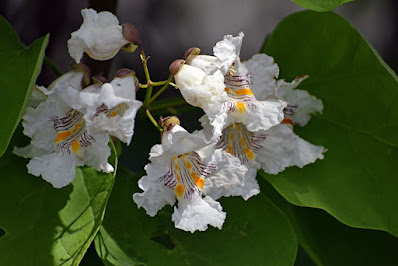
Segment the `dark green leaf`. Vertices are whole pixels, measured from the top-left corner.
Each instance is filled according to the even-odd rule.
[[[132,265],[136,264],[157,265],[293,265],[297,250],[297,242],[290,223],[284,214],[262,194],[254,197],[246,202],[240,198],[236,197],[223,199],[221,203],[227,214],[227,218],[222,230],[211,228],[204,232],[197,232],[193,234],[175,229],[171,219],[172,207],[163,208],[153,219],[145,213],[144,209],[138,209],[132,198],[132,194],[138,191],[137,185],[138,177],[123,169],[119,171],[103,224],[95,240],[97,252],[106,265]]]
[[[275,191],[271,185],[264,180],[260,180],[261,189],[271,200],[287,214],[294,227],[299,243],[313,260],[319,265],[332,266],[336,265],[345,266],[362,265],[360,266],[387,265],[398,265],[398,258],[395,251],[398,250],[398,239],[385,232],[379,231],[360,229],[349,227],[339,222],[325,212],[324,211],[311,208],[298,207],[289,203]]]
[[[305,8],[316,11],[321,12],[329,11],[334,9],[343,4],[348,2],[355,1],[353,0],[292,0],[293,2],[302,7]]]
[[[27,160],[18,157],[9,153],[15,144],[12,140],[10,146],[0,163],[0,218],[0,227],[5,230],[5,235],[0,238],[0,265],[78,265],[97,232],[102,221],[105,209],[114,181],[114,175],[96,172],[93,168],[86,167],[77,169],[75,178],[71,185],[61,189],[56,189],[40,178],[28,174],[26,168]],[[115,156],[111,162],[115,163]],[[22,146],[20,142],[16,146]]]
[[[49,35],[38,39],[26,48],[19,40],[13,29],[4,18],[0,16],[0,70],[0,86],[2,94],[0,98],[0,113],[8,115],[3,115],[0,130],[0,156],[2,156],[6,149],[15,129],[19,123],[23,114],[36,80],[40,72],[45,50],[48,43]]]
[[[309,74],[310,78],[302,83],[301,87],[322,100],[324,104],[324,113],[320,116],[314,117],[306,127],[294,129],[300,136],[312,143],[325,146],[328,150],[325,154],[325,159],[303,169],[291,168],[276,176],[266,175],[267,180],[290,202],[297,205],[324,209],[342,222],[353,227],[377,229],[384,230],[398,236],[398,195],[397,191],[398,183],[396,167],[398,160],[398,88],[397,76],[393,72],[381,59],[374,50],[352,26],[341,17],[333,13],[319,13],[306,11],[291,15],[280,23],[267,42],[265,52],[274,57],[281,70],[281,77],[289,80],[298,75]]]

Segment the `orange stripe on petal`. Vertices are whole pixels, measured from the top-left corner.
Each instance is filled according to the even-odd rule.
[[[184,193],[185,189],[183,185],[180,184],[179,183],[175,189],[175,191],[178,197],[182,197]]]
[[[57,133],[57,137],[55,141],[55,143],[57,143],[70,136],[71,135],[73,134],[69,131],[64,131],[66,132],[61,132]]]
[[[251,92],[250,88],[245,88],[243,89],[234,91],[235,94],[240,95],[253,95],[252,90]]]
[[[236,102],[237,107],[240,112],[244,113],[246,109],[245,104],[244,103]]]
[[[72,143],[71,148],[74,153],[79,153],[80,148],[80,144],[77,139]]]

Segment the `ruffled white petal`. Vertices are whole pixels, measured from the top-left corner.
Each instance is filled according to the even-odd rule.
[[[217,167],[217,171],[211,175],[206,178],[203,190],[203,194],[207,195],[216,200],[224,196],[231,196],[230,192],[236,188],[244,186],[245,180],[244,180],[247,170],[246,166],[242,165],[239,160],[235,157],[221,150],[222,149],[216,149],[213,154],[211,160]]]
[[[28,145],[24,147],[14,147],[13,152],[15,154],[21,157],[28,158],[32,158],[36,156],[40,157],[41,156],[52,153],[52,152],[46,149],[39,148],[31,144]]]
[[[280,79],[277,83],[277,91],[279,95],[289,103],[289,105],[293,107],[293,112],[294,114],[290,117],[295,125],[304,126],[307,124],[310,119],[312,114],[317,113],[322,113],[323,107],[322,101],[314,96],[310,95],[307,91],[303,90],[294,89],[304,80],[309,76],[305,76],[300,78],[296,79],[290,83]]]
[[[327,149],[321,146],[314,145],[310,143],[299,137],[296,142],[294,149],[294,155],[290,165],[295,166],[297,166],[301,168],[308,164],[313,163],[318,159],[322,159],[324,158],[323,153],[327,151]]]
[[[74,58],[77,63],[79,63],[85,51],[91,58],[98,60],[105,60],[110,59],[115,56],[120,49],[129,42],[123,37],[122,28],[116,16],[109,12],[105,11],[97,13],[94,9],[82,9],[82,14],[84,21],[79,30],[72,33],[71,37],[68,41],[68,50],[71,57]]]
[[[210,197],[202,198],[197,197],[190,200],[180,200],[178,204],[178,208],[174,206],[174,212],[172,216],[172,220],[175,224],[175,227],[193,233],[198,230],[203,231],[207,230],[209,224],[220,229],[221,229],[226,217],[226,213],[222,211],[221,205]]]
[[[276,92],[276,79],[279,74],[279,66],[275,63],[273,58],[265,54],[256,54],[250,59],[242,63],[247,67],[247,68],[251,76],[251,83],[250,87],[255,96],[257,100],[277,99]]]
[[[50,183],[56,188],[60,188],[65,186],[71,183],[75,176],[75,166],[82,166],[83,162],[74,156],[67,156],[60,153],[53,153],[51,154],[45,155],[31,159],[27,166],[29,173],[36,176],[40,176],[41,175],[43,179]]]
[[[216,57],[222,62],[222,64],[220,68],[221,72],[225,75],[229,70],[232,64],[233,63],[238,60],[239,61],[240,50],[242,45],[242,42],[244,35],[241,31],[239,35],[239,36],[234,37],[231,35],[226,35],[223,40],[218,42],[213,49],[213,52]]]
[[[145,168],[147,175],[142,177],[138,182],[138,187],[145,192],[139,193],[135,193],[132,198],[139,208],[142,207],[146,210],[147,214],[151,216],[155,216],[159,210],[163,208],[166,204],[173,205],[175,201],[175,196],[172,190],[168,189],[164,184],[158,181],[159,177],[164,175],[168,170],[167,168],[163,168],[152,164],[148,164]]]
[[[108,145],[109,140],[109,136],[106,134],[100,134],[96,135],[92,135],[95,140],[92,144],[84,148],[82,148],[80,154],[83,159],[85,164],[94,167],[98,171],[102,171],[108,173],[113,172],[114,170],[113,166],[108,163],[108,158],[111,154],[111,151]]]
[[[248,171],[246,173],[244,177],[244,182],[242,185],[234,187],[234,188],[229,191],[224,195],[222,195],[226,197],[231,196],[242,196],[243,200],[247,200],[253,196],[259,194],[260,192],[260,188],[256,179],[257,171],[259,169],[252,167],[248,167]]]
[[[278,100],[261,101],[254,100],[246,105],[244,112],[239,111],[235,111],[230,114],[224,126],[225,127],[233,123],[243,123],[247,128],[250,131],[266,130],[278,124],[283,120],[284,116],[283,111],[286,106],[286,102]]]
[[[80,91],[82,90],[82,82],[84,74],[84,72],[80,70],[73,70],[66,73],[58,78],[49,85],[49,86],[47,91],[44,87],[40,87],[41,90],[47,95],[51,94],[51,93],[60,89],[62,90],[63,89],[70,86],[74,88],[75,90]]]
[[[321,154],[327,150],[324,147],[312,145],[294,134],[292,128],[285,124],[280,124],[267,131],[267,137],[257,155],[255,160],[262,164],[261,165],[264,171],[271,174],[276,174],[282,171],[287,167],[294,166],[302,167],[306,165],[314,162],[318,159],[323,159],[323,154]]]
[[[34,89],[32,91],[31,96],[29,101],[28,106],[32,108],[36,108],[39,104],[43,102],[47,99],[47,96],[44,92],[43,94],[43,89],[46,90],[44,87],[36,85]]]

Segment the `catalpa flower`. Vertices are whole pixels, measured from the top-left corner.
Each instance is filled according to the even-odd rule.
[[[107,11],[97,13],[94,9],[83,9],[81,12],[84,20],[82,25],[79,30],[72,33],[71,37],[68,41],[68,48],[70,56],[75,59],[76,62],[79,63],[85,51],[91,58],[98,60],[107,60],[113,58],[121,48],[129,44],[131,40],[129,41],[124,37],[122,28],[116,16]]]
[[[311,114],[317,113],[321,113],[323,109],[322,101],[311,95],[307,91],[295,89],[304,80],[309,77],[307,76],[298,77],[291,82],[287,82],[284,80],[277,80],[279,73],[279,68],[272,57],[265,54],[255,54],[250,60],[243,62],[243,63],[250,72],[252,82],[251,89],[258,99],[263,100],[276,98],[285,100],[289,105],[284,109],[286,122],[291,122],[296,125],[305,126],[311,118]]]
[[[80,100],[83,104],[80,109],[85,112],[84,118],[86,122],[87,131],[93,134],[107,133],[118,138],[129,145],[134,132],[135,117],[138,110],[142,105],[142,102],[136,100],[136,88],[138,85],[138,80],[133,71],[126,69],[121,69],[116,73],[116,77],[109,83],[97,83],[86,88],[79,94]]]
[[[35,107],[28,107],[23,118],[24,134],[32,138],[30,144],[23,148],[15,148],[13,153],[26,158],[32,158],[27,165],[28,172],[36,176],[40,176],[57,188],[63,187],[69,184],[75,177],[75,167],[86,165],[93,166],[97,171],[112,172],[113,168],[107,161],[111,152],[108,146],[109,136],[106,134],[88,134],[85,124],[84,114],[71,106],[70,102],[74,102],[78,105],[75,93],[70,92],[79,92],[82,88],[81,84],[84,73],[76,70],[64,75],[51,84],[48,90],[43,87],[37,87],[46,97],[38,96],[35,92],[33,102],[39,98],[46,99]]]
[[[226,191],[242,183],[243,176],[247,169],[239,163],[237,159],[219,149],[215,150],[215,143],[209,143],[200,132],[191,134],[177,124],[171,124],[166,127],[162,137],[162,144],[153,146],[150,153],[150,163],[145,168],[147,175],[141,178],[138,183],[143,192],[134,194],[133,198],[137,205],[144,208],[149,216],[153,216],[167,204],[174,205],[175,199],[178,199],[178,207],[174,207],[172,218],[177,228],[187,231],[193,232],[197,230],[204,231],[210,225],[221,229],[226,216],[220,204],[211,197],[203,192],[213,190]]]
[[[246,67],[240,62],[239,55],[243,36],[243,32],[239,36],[235,37],[228,35],[214,47],[214,56],[192,54],[187,57],[186,64],[181,67],[174,77],[177,85],[186,101],[195,106],[203,108],[214,129],[214,137],[218,137],[221,133],[222,129],[234,123],[242,123],[251,131],[266,130],[281,122],[284,118],[283,109],[287,106],[284,101],[277,99],[271,99],[264,101],[258,101],[250,88],[250,74]]]

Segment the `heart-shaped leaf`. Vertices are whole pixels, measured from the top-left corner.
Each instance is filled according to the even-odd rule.
[[[298,5],[307,9],[314,10],[314,11],[323,12],[332,10],[336,8],[345,3],[350,2],[355,0],[291,0]]]
[[[325,159],[308,166],[303,169],[291,168],[276,176],[266,175],[267,180],[290,202],[297,205],[324,209],[342,222],[353,227],[385,230],[398,237],[398,181],[396,167],[398,160],[398,80],[394,72],[386,65],[375,51],[349,23],[334,13],[319,13],[306,11],[291,15],[280,23],[269,38],[264,51],[275,58],[281,69],[281,77],[290,80],[296,76],[306,74],[311,76],[301,84],[300,88],[305,89],[323,101],[324,110],[322,115],[314,117],[306,127],[294,129],[300,136],[312,143],[325,146],[328,150],[325,154]]]
[[[13,134],[22,117],[30,96],[31,91],[40,72],[44,56],[45,49],[48,43],[49,35],[38,39],[26,48],[19,40],[15,32],[9,23],[1,16],[0,17],[0,82],[0,86],[2,95],[0,98],[0,113],[3,114],[0,129],[0,157],[4,153]]]

